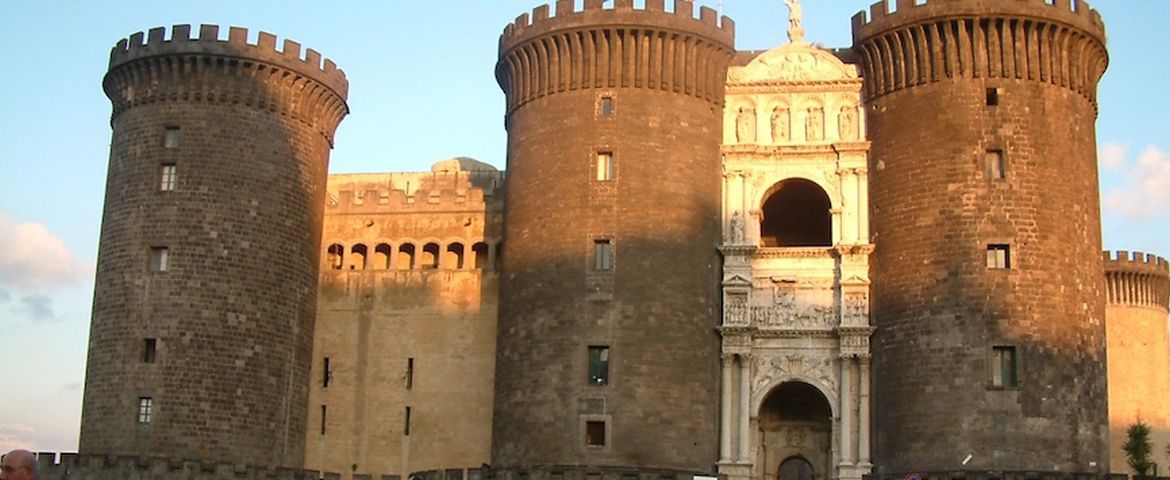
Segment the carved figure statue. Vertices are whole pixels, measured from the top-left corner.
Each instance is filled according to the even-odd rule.
[[[738,143],[748,143],[755,142],[756,134],[756,116],[754,108],[748,107],[743,107],[739,109],[736,120],[736,138]]]
[[[857,120],[855,114],[855,107],[849,106],[842,106],[838,118],[838,122],[840,137],[843,140],[856,140],[858,131],[857,126]]]
[[[791,42],[799,42],[803,41],[802,14],[802,8],[800,0],[784,0],[785,5],[789,8],[789,28],[788,35]]]
[[[824,113],[822,108],[818,107],[814,107],[807,110],[806,123],[806,139],[809,141],[820,141],[823,137]]]
[[[733,215],[730,221],[730,228],[731,230],[730,235],[731,243],[735,245],[743,244],[744,234],[743,230],[744,226],[744,221],[741,213],[738,209]]]
[[[789,112],[786,108],[776,107],[772,113],[771,120],[772,138],[774,143],[780,143],[789,141]]]

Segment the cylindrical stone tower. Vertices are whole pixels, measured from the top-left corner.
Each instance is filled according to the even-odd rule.
[[[193,40],[188,25],[175,26],[168,40],[162,27],[122,40],[114,47],[103,86],[113,105],[111,150],[98,262],[80,440],[80,453],[201,459],[253,465],[303,466],[307,392],[315,313],[319,251],[328,160],[336,128],[346,113],[347,80],[334,64],[288,40],[278,52],[275,37],[262,31],[257,45],[248,45],[246,29],[231,28],[227,41],[218,40],[218,27],[204,25]]]
[[[1009,470],[1081,472],[1107,471],[1108,442],[1104,307],[1095,129],[1097,84],[1108,64],[1104,29],[1099,14],[1081,1],[1005,0],[898,0],[895,13],[885,1],[854,17],[854,48],[863,65],[870,138],[872,221],[876,249],[873,266],[875,460],[878,473],[893,475],[922,471]]]
[[[1170,337],[1168,322],[1170,314],[1170,266],[1164,258],[1136,252],[1119,251],[1115,258],[1106,252],[1104,256],[1107,298],[1106,319],[1108,350],[1109,404],[1111,466],[1114,473],[1134,474],[1127,464],[1122,448],[1127,438],[1126,429],[1139,421],[1149,425],[1155,460],[1159,459],[1161,449],[1170,443]]]
[[[718,257],[721,165],[719,152],[724,83],[733,45],[733,23],[707,7],[695,19],[692,1],[675,0],[673,13],[665,10],[662,0],[647,0],[645,9],[634,9],[631,0],[618,0],[611,9],[603,9],[601,0],[585,0],[583,10],[574,12],[573,0],[561,0],[552,18],[547,4],[519,17],[502,35],[496,74],[507,100],[508,170],[493,430],[493,466],[592,465],[711,471],[718,452]]]

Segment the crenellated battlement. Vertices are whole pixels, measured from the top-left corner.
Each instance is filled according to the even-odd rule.
[[[311,48],[305,49],[302,56],[302,46],[297,42],[285,38],[280,49],[277,48],[277,36],[267,32],[259,32],[256,44],[248,43],[248,28],[230,27],[227,41],[219,39],[220,26],[201,24],[197,37],[191,39],[191,25],[173,25],[168,38],[164,27],[156,27],[145,33],[138,32],[117,42],[111,51],[109,65],[111,71],[123,64],[147,57],[186,54],[232,57],[266,63],[281,67],[309,77],[333,90],[338,95],[345,99],[348,91],[348,82],[345,74],[331,59],[324,59],[323,64],[321,54]]]
[[[701,5],[699,16],[694,16],[694,2],[690,0],[673,0],[673,11],[666,11],[664,0],[647,0],[643,9],[634,8],[633,0],[616,0],[611,8],[605,8],[603,0],[585,0],[582,10],[576,10],[574,0],[557,0],[554,10],[547,4],[536,7],[529,13],[520,14],[514,22],[506,26],[500,38],[500,50],[501,54],[521,43],[554,30],[603,26],[639,28],[661,28],[686,31],[699,35],[709,37],[711,41],[732,45],[734,41],[734,22],[726,16],[720,18],[717,11]]]
[[[871,6],[869,19],[863,10],[853,17],[854,49],[862,59],[866,98],[871,99],[903,89],[954,79],[1008,79],[1041,82],[1075,91],[1096,107],[1097,86],[1108,65],[1104,25],[1098,12],[1081,0],[1057,0],[1053,3],[1043,0],[929,0],[917,5],[917,0],[897,0],[896,4],[883,0]]]
[[[502,192],[506,173],[494,170],[476,171],[411,172],[384,174],[346,174],[330,176],[328,188],[327,214],[375,212],[386,213],[404,213],[413,211],[435,213],[439,212],[477,210],[502,210],[503,200]]]
[[[1154,307],[1164,309],[1170,308],[1170,265],[1165,258],[1140,252],[1117,251],[1116,254],[1106,251],[1103,255],[1106,282],[1107,304],[1112,305],[1121,305]]]
[[[1096,36],[1104,43],[1105,37],[1104,23],[1098,11],[1091,8],[1088,2],[1080,0],[926,0],[919,5],[916,0],[881,0],[871,5],[868,19],[865,11],[858,12],[852,19],[853,30],[855,40],[876,35],[911,24],[937,19],[948,19],[960,17],[1028,17],[1055,21]]]
[[[575,10],[574,0],[558,0],[554,11],[546,4],[520,16],[504,30],[500,38],[496,78],[506,95],[509,114],[530,100],[567,91],[618,88],[636,88],[673,92],[696,97],[721,105],[727,65],[734,52],[734,22],[707,7],[702,7],[698,17],[694,16],[694,3],[690,0],[673,0],[673,11],[667,11],[663,0],[647,0],[644,8],[635,8],[632,0],[615,0],[613,8],[604,8],[602,0],[586,0],[581,10]]]

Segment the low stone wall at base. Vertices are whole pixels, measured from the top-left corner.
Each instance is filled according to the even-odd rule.
[[[263,467],[177,459],[105,455],[80,455],[72,453],[38,452],[37,457],[40,468],[40,480],[275,480],[340,480],[340,474],[281,467]]]
[[[863,480],[1130,480],[1129,475],[1119,474],[1089,473],[1055,472],[1025,471],[951,471],[949,472],[921,472],[887,473],[865,475]],[[1160,476],[1134,476],[1131,480],[1170,480],[1170,477]]]

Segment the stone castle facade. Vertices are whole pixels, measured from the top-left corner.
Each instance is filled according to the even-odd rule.
[[[314,51],[261,32],[257,46],[238,28],[219,42],[217,27],[154,29],[115,46],[104,86],[115,107],[79,457],[43,458],[49,477],[139,478],[316,478],[320,470],[346,478],[386,478],[420,472],[427,478],[621,478],[860,479],[863,475],[992,478],[1125,472],[1117,439],[1136,418],[1151,424],[1164,444],[1170,431],[1170,355],[1166,327],[1170,273],[1160,257],[1101,254],[1095,151],[1096,85],[1107,64],[1102,18],[1081,1],[975,0],[881,3],[854,18],[853,48],[829,50],[806,42],[796,1],[786,44],[764,52],[734,50],[734,22],[690,3],[569,1],[525,13],[503,31],[496,76],[507,98],[508,174],[466,157],[437,162],[430,172],[326,175],[333,133],[348,110],[345,74]]]

